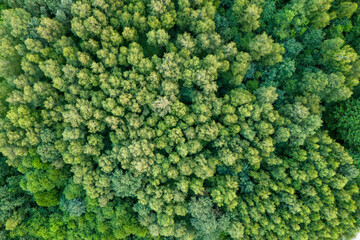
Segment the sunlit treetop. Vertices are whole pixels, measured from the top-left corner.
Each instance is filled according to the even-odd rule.
[[[1,13],[0,32],[0,151],[3,157],[0,163],[10,171],[0,178],[4,187],[0,189],[0,218],[0,237],[8,238],[71,239],[284,239],[337,239],[354,236],[359,226],[359,188],[357,164],[345,148],[333,136],[333,131],[322,118],[331,106],[348,99],[357,91],[360,69],[357,42],[359,36],[357,3],[329,0],[319,1],[284,1],[142,0],[138,1],[94,0],[61,1],[7,0]],[[342,129],[342,139],[348,139],[351,134]]]

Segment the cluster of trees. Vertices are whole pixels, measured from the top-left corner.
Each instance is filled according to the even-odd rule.
[[[360,103],[358,86],[360,75],[360,12],[357,3],[347,0],[276,0],[178,0],[4,0],[1,10],[0,35],[0,239],[210,239],[337,239],[353,237],[360,227],[359,171],[360,165]]]

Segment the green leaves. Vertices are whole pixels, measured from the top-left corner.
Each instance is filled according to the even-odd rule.
[[[329,113],[326,119],[328,124],[328,128],[333,131],[339,134],[339,139],[343,140],[348,145],[352,148],[357,149],[360,143],[360,139],[358,138],[360,129],[358,127],[358,123],[359,119],[358,117],[359,101],[354,99],[350,99],[333,107],[331,116]]]
[[[14,126],[19,127],[25,129],[27,129],[31,127],[35,124],[35,118],[28,107],[21,106],[17,108],[13,108],[7,113],[6,117],[11,121]]]
[[[284,47],[277,43],[273,43],[273,39],[270,37],[264,32],[260,35],[257,35],[253,38],[249,44],[248,48],[253,60],[257,61],[262,60],[259,62],[261,62],[266,65],[273,65],[282,61],[282,55],[285,51]]]
[[[120,197],[126,197],[130,196],[131,197],[136,196],[137,191],[140,190],[141,184],[141,179],[135,177],[129,173],[128,172],[124,173],[120,170],[117,170],[113,173],[112,178],[112,187],[114,190],[116,195]]]
[[[216,231],[217,233],[218,224],[215,213],[212,208],[212,201],[208,198],[204,197],[197,200],[198,199],[193,198],[189,204],[189,210],[192,217],[190,221],[196,230],[198,235],[199,235],[206,239],[210,239],[210,237],[215,237]]]
[[[354,63],[358,58],[357,53],[353,49],[353,48],[348,45],[344,46],[345,42],[339,38],[333,39],[325,40],[322,45],[321,49],[321,53],[323,57],[322,64],[326,65],[329,69],[329,67],[334,71],[338,70],[344,73],[344,75],[348,75],[352,72],[352,68]]]
[[[34,198],[38,206],[47,207],[55,206],[59,204],[59,193],[54,189],[50,191],[44,191],[38,192],[34,194]]]
[[[26,174],[25,175],[21,183],[21,185],[23,189],[33,193],[40,192],[45,190],[49,191],[64,184],[66,178],[65,174],[57,170],[52,168],[48,168],[46,171],[38,169],[31,171]]]
[[[37,29],[37,33],[38,33],[40,37],[51,43],[52,43],[58,40],[63,35],[65,30],[61,24],[55,20],[48,18],[42,18],[40,24],[40,25]]]
[[[260,27],[259,19],[262,12],[261,3],[264,1],[258,1],[259,3],[258,4],[252,3],[248,1],[239,0],[235,0],[231,9],[231,14],[232,12],[231,20],[235,23],[239,25],[241,30],[244,32],[250,32],[254,31]]]
[[[346,84],[345,76],[341,73],[333,73],[329,75],[324,74],[321,70],[316,72],[306,72],[302,79],[301,87],[303,92],[307,92],[318,96],[323,99],[323,101],[328,103],[330,102],[334,102],[348,99],[352,93],[350,89]]]
[[[0,182],[0,232],[9,231],[7,238],[72,239],[255,239],[335,239],[350,235],[358,229],[358,167],[347,152],[351,150],[353,156],[358,156],[357,103],[351,96],[357,97],[360,64],[355,46],[358,28],[356,4],[342,1],[267,1],[263,0],[207,1],[168,0],[134,1],[97,0],[58,1],[19,0],[5,2],[15,9],[3,10],[0,25],[0,65],[1,69],[0,104],[0,151],[6,158],[6,163],[17,168],[20,174],[0,163]],[[345,146],[335,143],[334,136]]]
[[[2,17],[1,32],[2,37],[8,35],[8,36],[17,40],[25,40],[26,37],[28,32],[27,29],[27,24],[31,17],[31,14],[30,14],[23,9],[19,8],[15,9],[1,10]]]

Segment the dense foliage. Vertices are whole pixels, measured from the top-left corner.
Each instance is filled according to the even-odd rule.
[[[0,188],[0,239],[209,239],[286,239],[307,240],[352,238],[360,226],[359,172],[360,164],[360,102],[358,85],[360,74],[360,11],[356,1],[330,0],[122,0],[3,0],[0,24]]]

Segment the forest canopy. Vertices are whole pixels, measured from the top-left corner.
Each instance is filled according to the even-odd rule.
[[[351,239],[360,230],[360,84],[360,9],[356,0],[117,0],[0,0],[0,239],[99,240],[122,239],[154,240],[167,239],[198,240],[282,239],[286,240]]]

